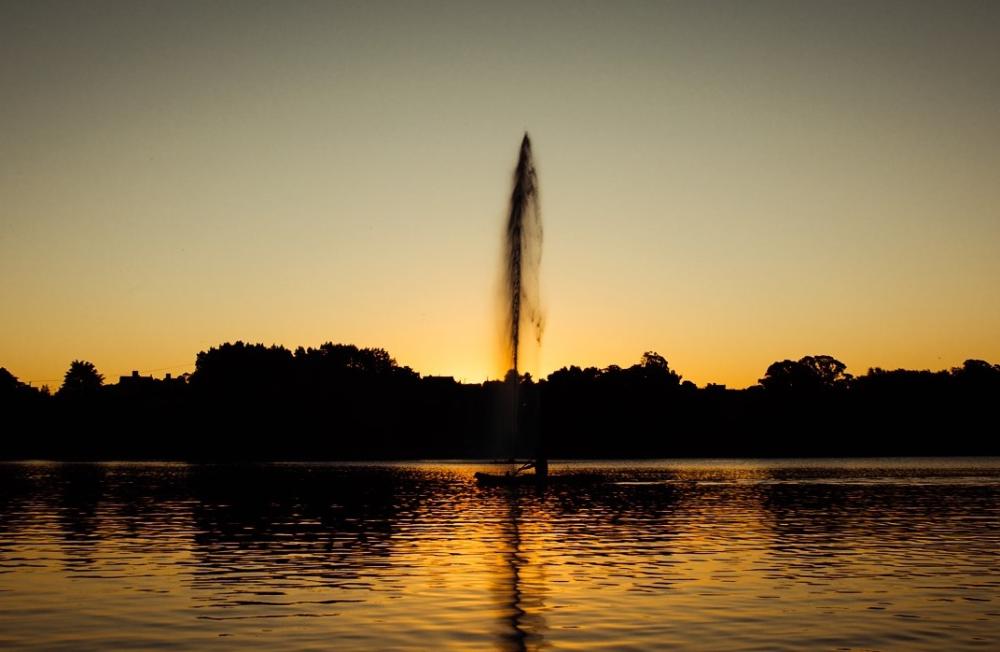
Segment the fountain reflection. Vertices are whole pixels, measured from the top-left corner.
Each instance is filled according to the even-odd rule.
[[[506,516],[498,543],[500,547],[499,552],[502,562],[498,570],[495,588],[498,598],[501,627],[498,639],[498,649],[517,652],[544,649],[546,621],[542,612],[544,608],[544,582],[535,582],[533,588],[528,590],[525,577],[531,570],[523,532],[525,528],[522,502],[530,499],[524,492],[525,488],[510,487],[500,489],[498,499],[506,503]]]
[[[554,646],[570,648],[791,649],[861,648],[968,649],[996,647],[1000,584],[995,563],[1000,521],[1000,460],[907,463],[879,461],[784,461],[769,462],[608,463],[555,465],[553,473],[596,472],[604,482],[581,485],[553,484],[541,493],[528,488],[481,488],[473,480],[474,464],[197,466],[154,464],[59,465],[0,465],[0,648],[59,647],[59,641],[86,640],[98,647],[154,648],[167,631],[177,649],[465,649],[540,650]]]

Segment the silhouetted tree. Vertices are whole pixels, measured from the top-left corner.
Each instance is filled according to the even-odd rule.
[[[19,404],[33,403],[40,399],[48,396],[48,389],[44,387],[40,390],[22,382],[4,367],[0,367],[0,407],[5,409],[14,407]]]
[[[644,381],[651,382],[657,385],[676,386],[680,384],[682,376],[671,370],[667,361],[664,357],[653,351],[647,351],[642,355],[638,367],[640,371],[640,375]]]
[[[951,369],[951,375],[964,383],[985,386],[997,387],[1000,382],[1000,365],[992,365],[986,361],[975,359],[969,359],[964,362],[962,367]]]
[[[763,387],[771,391],[789,393],[814,392],[820,390],[843,386],[852,379],[851,375],[846,373],[846,365],[829,355],[806,356],[797,361],[785,360],[773,363],[767,369],[763,378],[758,381]]]
[[[669,371],[669,365],[666,359],[657,353],[652,351],[647,351],[641,356],[640,363],[643,367],[659,369]]]
[[[807,356],[800,359],[799,363],[803,365],[812,372],[822,385],[828,387],[832,387],[849,382],[853,378],[851,374],[846,373],[846,365],[842,362],[828,355],[821,355],[817,356]]]
[[[94,364],[88,361],[80,360],[73,360],[64,377],[64,381],[56,395],[71,397],[84,397],[95,393],[103,386],[104,378],[97,370]]]
[[[4,367],[0,367],[0,395],[3,395],[17,391],[22,384],[17,378]]]

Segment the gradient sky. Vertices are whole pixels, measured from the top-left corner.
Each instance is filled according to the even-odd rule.
[[[0,363],[21,379],[58,386],[72,358],[90,359],[110,380],[133,369],[184,372],[200,349],[232,340],[315,346],[327,340],[383,347],[417,371],[477,381],[496,374],[496,293],[505,205],[521,133],[531,132],[538,164],[545,237],[541,282],[548,326],[532,370],[544,374],[564,365],[632,364],[646,350],[658,350],[685,379],[751,385],[773,360],[832,354],[860,374],[870,366],[945,369],[971,357],[1000,362],[1000,2],[473,3],[29,2],[0,3]]]

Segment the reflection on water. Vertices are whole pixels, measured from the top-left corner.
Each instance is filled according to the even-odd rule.
[[[714,461],[554,464],[553,474],[598,473],[599,483],[554,484],[545,490],[479,489],[471,479],[478,466],[465,464],[192,466],[179,464],[0,464],[0,648],[421,649],[537,650],[542,649],[998,649],[1000,638],[1000,459],[733,462]]]

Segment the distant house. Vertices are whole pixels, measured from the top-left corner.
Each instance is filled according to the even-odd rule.
[[[119,381],[119,385],[128,386],[132,386],[147,385],[152,383],[156,380],[151,376],[141,376],[138,370],[133,370],[130,375],[124,376],[120,376]]]
[[[452,376],[424,376],[422,380],[425,383],[429,385],[438,387],[455,385],[457,380]]]

